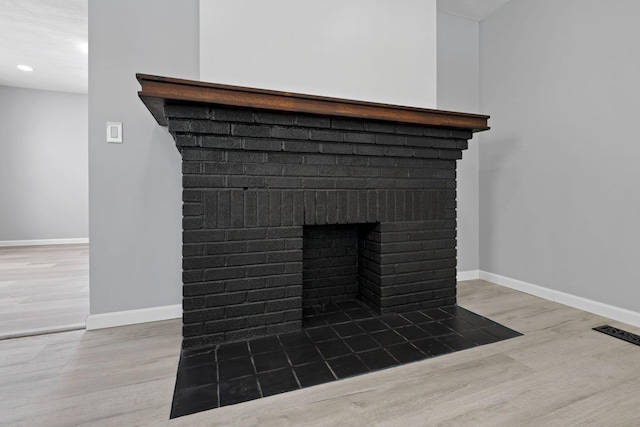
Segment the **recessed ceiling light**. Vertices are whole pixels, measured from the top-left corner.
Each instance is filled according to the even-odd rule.
[[[27,65],[17,65],[17,68],[23,71],[29,72],[33,71],[33,68]]]
[[[88,53],[88,44],[87,42],[83,42],[83,43],[78,44],[79,49],[83,52],[86,53]]]

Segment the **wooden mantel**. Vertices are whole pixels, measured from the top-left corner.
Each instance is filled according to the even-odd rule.
[[[461,129],[477,132],[490,129],[487,125],[489,116],[401,106],[292,93],[235,86],[141,74],[136,75],[142,87],[138,95],[160,125],[167,125],[163,107],[167,104],[206,104],[273,111],[280,111],[387,121],[406,124],[424,125],[444,128]]]

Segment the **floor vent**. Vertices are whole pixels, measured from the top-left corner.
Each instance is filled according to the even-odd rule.
[[[598,326],[592,329],[617,338],[631,343],[640,346],[640,336],[608,325]]]

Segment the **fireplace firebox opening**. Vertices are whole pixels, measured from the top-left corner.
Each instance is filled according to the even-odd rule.
[[[303,283],[302,302],[303,308],[314,308],[322,310],[329,304],[347,301],[360,301],[379,313],[380,309],[379,298],[373,288],[372,283],[379,280],[379,270],[375,268],[377,264],[373,232],[377,223],[363,223],[361,224],[329,225],[312,225],[303,227]]]

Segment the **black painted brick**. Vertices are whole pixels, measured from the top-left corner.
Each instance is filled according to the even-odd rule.
[[[271,127],[266,125],[254,125],[236,124],[231,125],[231,133],[233,136],[250,137],[263,138],[267,138],[271,137]]]
[[[204,148],[229,149],[240,149],[242,141],[240,139],[225,137],[204,135],[200,137],[201,141],[200,145]]]
[[[183,296],[186,297],[200,296],[218,293],[224,291],[225,289],[224,283],[215,281],[213,282],[209,282],[191,283],[189,284],[185,283],[183,287]]]
[[[164,113],[166,117],[171,118],[181,118],[202,119],[206,119],[210,118],[210,113],[208,108],[204,108],[200,106],[171,105],[170,105],[164,105]]]
[[[321,141],[342,142],[344,139],[344,133],[339,131],[325,130],[311,130],[309,133],[309,139],[317,141]]]
[[[189,148],[183,148],[181,152],[183,161],[220,161],[224,160],[224,152],[216,150],[212,150],[196,148],[191,149]]]
[[[254,121],[254,114],[252,111],[239,109],[228,109],[216,107],[212,112],[212,117],[216,120],[220,121],[233,122],[246,122],[250,123]]]
[[[309,138],[309,132],[307,129],[296,127],[290,127],[274,126],[272,130],[272,136],[275,138],[289,139],[300,140],[304,140]]]
[[[363,121],[354,119],[348,119],[332,118],[331,123],[331,127],[335,129],[355,131],[365,131],[365,124]]]
[[[341,143],[322,143],[319,148],[320,152],[330,154],[344,154],[346,155],[354,153],[355,147],[353,144]]]
[[[288,114],[277,113],[269,112],[257,112],[255,115],[255,121],[258,123],[270,124],[279,125],[294,125],[295,120],[295,116]]]
[[[247,299],[247,292],[238,292],[234,293],[226,292],[222,293],[213,295],[209,295],[204,298],[204,306],[208,308],[211,307],[224,307],[228,305],[239,304],[245,302]]]
[[[287,141],[286,139],[283,143],[283,151],[294,152],[302,152],[315,153],[320,152],[320,144],[316,142],[313,142],[294,140]]]
[[[299,126],[305,127],[322,128],[326,128],[330,127],[331,123],[330,119],[326,117],[317,116],[297,115],[296,118],[296,124]]]
[[[202,175],[184,175],[182,179],[183,188],[207,188],[222,187],[224,183],[224,177],[220,176]]]
[[[283,144],[281,140],[267,139],[259,139],[251,138],[249,139],[244,139],[242,142],[242,148],[246,150],[269,151],[282,151]]]
[[[243,168],[242,164],[231,163],[221,162],[207,162],[203,163],[204,169],[204,174],[220,175],[239,175],[243,173]]]
[[[229,123],[225,123],[212,121],[208,120],[191,120],[190,130],[192,133],[207,134],[230,135],[230,127]]]
[[[224,308],[208,308],[210,309],[194,310],[183,313],[183,322],[186,324],[205,322],[210,320],[219,319],[223,318],[224,314]]]

